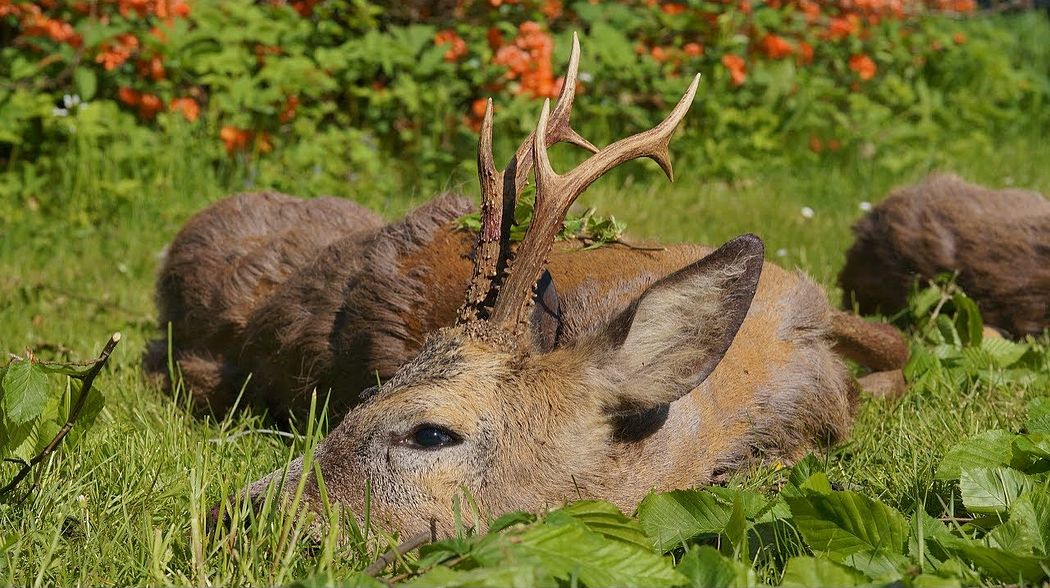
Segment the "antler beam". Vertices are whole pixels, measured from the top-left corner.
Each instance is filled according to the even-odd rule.
[[[545,267],[555,238],[571,205],[593,182],[613,168],[629,160],[647,157],[657,162],[672,182],[673,174],[669,152],[669,144],[672,134],[687,112],[694,98],[700,78],[698,74],[671,113],[656,127],[618,141],[598,151],[575,169],[563,175],[557,174],[551,166],[547,151],[550,124],[558,121],[549,121],[549,100],[545,101],[533,139],[533,155],[535,160],[536,202],[532,222],[517,252],[513,268],[498,295],[490,317],[495,325],[513,332],[521,332],[526,328],[534,285]]]
[[[481,227],[475,252],[474,266],[465,301],[458,314],[458,322],[465,323],[483,318],[485,302],[501,286],[497,282],[497,276],[509,258],[509,233],[518,193],[525,186],[534,162],[534,133],[530,134],[521,144],[503,171],[496,169],[492,150],[493,105],[491,99],[487,102],[478,147],[478,171],[482,197],[481,216]],[[555,109],[544,132],[544,143],[552,145],[561,142],[568,142],[596,153],[598,149],[572,129],[570,119],[575,93],[580,52],[578,37],[574,32],[568,67]]]

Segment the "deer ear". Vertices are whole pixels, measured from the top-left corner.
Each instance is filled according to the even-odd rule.
[[[534,298],[534,305],[530,321],[533,349],[544,354],[554,349],[557,344],[561,326],[560,305],[558,295],[550,271],[544,271],[537,283]]]
[[[613,375],[611,396],[605,404],[609,410],[622,414],[655,408],[674,401],[691,391],[711,373],[727,351],[747,313],[757,288],[763,265],[763,243],[757,236],[747,234],[730,241],[709,255],[650,286],[635,303],[606,327],[605,340],[609,347],[603,355],[606,373]]]

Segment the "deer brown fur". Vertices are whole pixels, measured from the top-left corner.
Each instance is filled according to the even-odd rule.
[[[245,397],[281,414],[303,406],[310,389],[331,390],[335,410],[350,410],[314,454],[331,502],[361,512],[367,483],[373,513],[389,528],[409,532],[435,525],[451,531],[453,497],[465,488],[487,512],[537,508],[576,497],[599,497],[630,509],[646,492],[717,482],[755,460],[793,461],[811,450],[842,439],[850,430],[856,385],[836,351],[835,329],[843,324],[851,336],[845,352],[885,347],[880,360],[899,366],[907,352],[897,332],[856,320],[838,321],[821,288],[805,276],[764,262],[762,241],[744,234],[716,249],[684,244],[651,251],[616,244],[587,252],[577,241],[553,242],[569,206],[590,183],[623,160],[650,156],[671,176],[667,142],[691,103],[697,79],[663,124],[609,145],[566,175],[555,174],[545,156],[546,144],[564,139],[592,149],[568,124],[578,51],[575,41],[564,90],[553,115],[545,104],[536,132],[523,143],[504,173],[491,164],[491,104],[483,125],[479,162],[482,181],[482,232],[477,236],[455,230],[452,222],[470,207],[456,196],[441,197],[389,226],[354,208],[344,223],[332,218],[298,227],[225,212],[252,209],[256,197],[287,204],[287,197],[242,195],[202,213],[175,240],[160,279],[161,320],[175,324],[175,355],[199,403],[218,411],[229,409],[237,388],[216,389],[220,374],[252,375]],[[508,242],[508,216],[530,166],[536,165],[535,216],[520,246]],[[301,459],[247,489],[257,499],[281,479],[288,493],[302,480],[308,507],[318,508],[322,493],[312,470],[304,473]],[[253,248],[226,242],[221,226],[242,221],[270,225],[228,230],[232,234],[264,235]],[[197,320],[211,320],[210,326],[185,324],[186,300],[198,300]],[[200,253],[209,262],[194,268],[194,248],[233,252],[222,262],[219,253]],[[164,369],[162,343],[146,358],[152,370]],[[305,220],[317,217],[306,200],[297,213]],[[306,244],[278,244],[295,230]],[[362,392],[375,371],[382,383]],[[207,292],[166,292],[190,285]],[[263,280],[267,265],[281,279]],[[279,253],[262,252],[268,241]]]
[[[894,313],[903,308],[917,278],[932,279],[942,273],[958,273],[957,282],[978,304],[985,322],[1017,336],[1039,333],[1050,327],[1050,201],[1037,192],[1017,189],[994,190],[967,182],[952,174],[936,174],[917,184],[894,190],[890,196],[857,222],[853,229],[856,237],[839,278],[844,293],[843,304],[849,308],[855,301],[862,313]]]

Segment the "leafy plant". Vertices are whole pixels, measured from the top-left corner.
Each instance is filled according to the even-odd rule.
[[[0,370],[0,456],[4,461],[20,464],[20,468],[11,480],[0,489],[0,496],[10,492],[39,464],[52,454],[73,431],[74,424],[80,424],[72,442],[92,423],[104,406],[104,397],[93,385],[96,377],[105,365],[120,339],[120,334],[116,333],[109,340],[96,360],[89,362],[40,362],[30,352],[23,358],[15,358]],[[51,375],[61,376],[65,385],[56,392]]]

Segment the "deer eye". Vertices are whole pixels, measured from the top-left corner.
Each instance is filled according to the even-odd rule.
[[[411,446],[421,449],[436,449],[455,444],[461,441],[460,437],[454,433],[444,428],[433,425],[426,424],[419,427],[411,434],[407,440]]]

